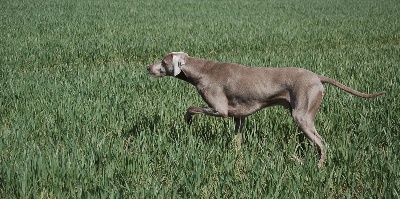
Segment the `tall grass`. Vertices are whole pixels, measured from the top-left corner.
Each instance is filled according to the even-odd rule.
[[[255,198],[398,198],[400,193],[399,143],[400,109],[400,66],[400,4],[394,0],[372,1],[368,0],[358,1],[287,0],[249,1],[226,0],[220,1],[160,1],[95,0],[53,1],[6,1],[0,6],[0,152],[0,198],[156,198],[216,197]],[[145,66],[159,60],[168,52],[181,50],[195,56],[213,60],[235,62],[253,66],[299,66],[336,79],[349,86],[365,92],[386,91],[386,95],[377,99],[365,100],[349,95],[334,87],[327,86],[327,93],[317,118],[317,128],[329,146],[327,166],[318,170],[316,152],[311,145],[302,152],[307,155],[303,166],[290,158],[297,146],[297,130],[286,110],[276,107],[263,110],[249,118],[245,128],[243,149],[237,154],[232,146],[233,122],[228,119],[195,116],[193,126],[184,125],[183,115],[188,106],[204,104],[192,86],[173,78],[153,79],[146,73]]]

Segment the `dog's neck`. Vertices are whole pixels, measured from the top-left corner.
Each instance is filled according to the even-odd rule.
[[[191,83],[188,78],[182,70],[178,75],[174,76],[177,78],[187,82]]]
[[[202,77],[202,74],[204,74],[204,70],[208,70],[209,68],[208,67],[213,65],[206,66],[211,61],[209,61],[202,59],[190,57],[186,57],[185,64],[182,68],[182,71],[176,76],[175,77],[179,79],[183,80],[194,85],[194,86],[198,85]]]

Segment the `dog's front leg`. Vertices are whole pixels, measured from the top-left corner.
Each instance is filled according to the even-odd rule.
[[[239,150],[241,149],[242,141],[242,129],[245,122],[245,117],[236,117],[234,118],[235,130],[234,128],[235,135],[234,139],[236,143],[236,149]]]
[[[188,108],[186,113],[185,116],[185,121],[190,125],[192,121],[192,115],[199,114],[204,114],[212,116],[221,117],[227,117],[227,115],[223,114],[222,114],[214,109],[210,107],[204,107],[192,106]]]

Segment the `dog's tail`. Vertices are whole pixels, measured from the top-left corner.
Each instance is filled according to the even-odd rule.
[[[381,92],[370,94],[363,93],[355,90],[340,83],[330,78],[320,75],[318,75],[321,82],[324,83],[328,83],[330,84],[338,87],[349,93],[359,97],[368,98],[372,98],[385,94],[385,92]]]

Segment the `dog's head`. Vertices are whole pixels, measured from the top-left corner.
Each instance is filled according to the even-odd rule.
[[[161,61],[148,66],[147,69],[148,70],[150,75],[154,77],[175,76],[177,76],[182,70],[185,64],[185,58],[189,55],[183,52],[171,52],[161,60]]]

